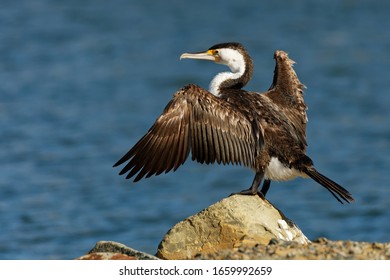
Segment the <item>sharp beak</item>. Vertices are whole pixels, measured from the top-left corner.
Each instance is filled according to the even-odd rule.
[[[193,53],[184,53],[180,56],[180,60],[183,59],[193,59],[204,60],[208,60],[216,62],[218,62],[219,58],[217,55],[216,56],[212,50],[209,50],[205,52]]]

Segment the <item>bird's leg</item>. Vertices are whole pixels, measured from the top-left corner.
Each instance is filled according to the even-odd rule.
[[[236,194],[247,195],[254,195],[258,194],[259,196],[264,197],[264,195],[260,192],[258,192],[258,189],[261,182],[264,176],[262,172],[257,172],[252,183],[251,187],[248,189],[241,191],[237,193],[232,193],[232,195]]]
[[[269,190],[271,181],[269,179],[265,179],[263,183],[261,191],[260,191],[265,198],[266,194],[268,191]]]

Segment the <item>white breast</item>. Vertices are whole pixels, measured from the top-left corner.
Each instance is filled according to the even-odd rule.
[[[277,157],[272,157],[270,161],[268,166],[265,169],[264,177],[271,180],[278,181],[284,181],[291,180],[299,176],[302,177],[307,177],[307,176],[296,169],[292,168],[290,168],[279,161]]]

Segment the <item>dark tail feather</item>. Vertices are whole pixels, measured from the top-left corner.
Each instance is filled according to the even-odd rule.
[[[323,175],[318,172],[313,168],[312,169],[308,169],[304,171],[307,175],[327,189],[340,203],[343,203],[341,199],[345,200],[348,204],[349,203],[355,200],[354,199],[348,190],[347,190],[332,180]]]

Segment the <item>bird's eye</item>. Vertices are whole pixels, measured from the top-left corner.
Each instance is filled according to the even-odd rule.
[[[219,51],[218,50],[214,50],[213,54],[216,55],[220,54],[219,53]]]

